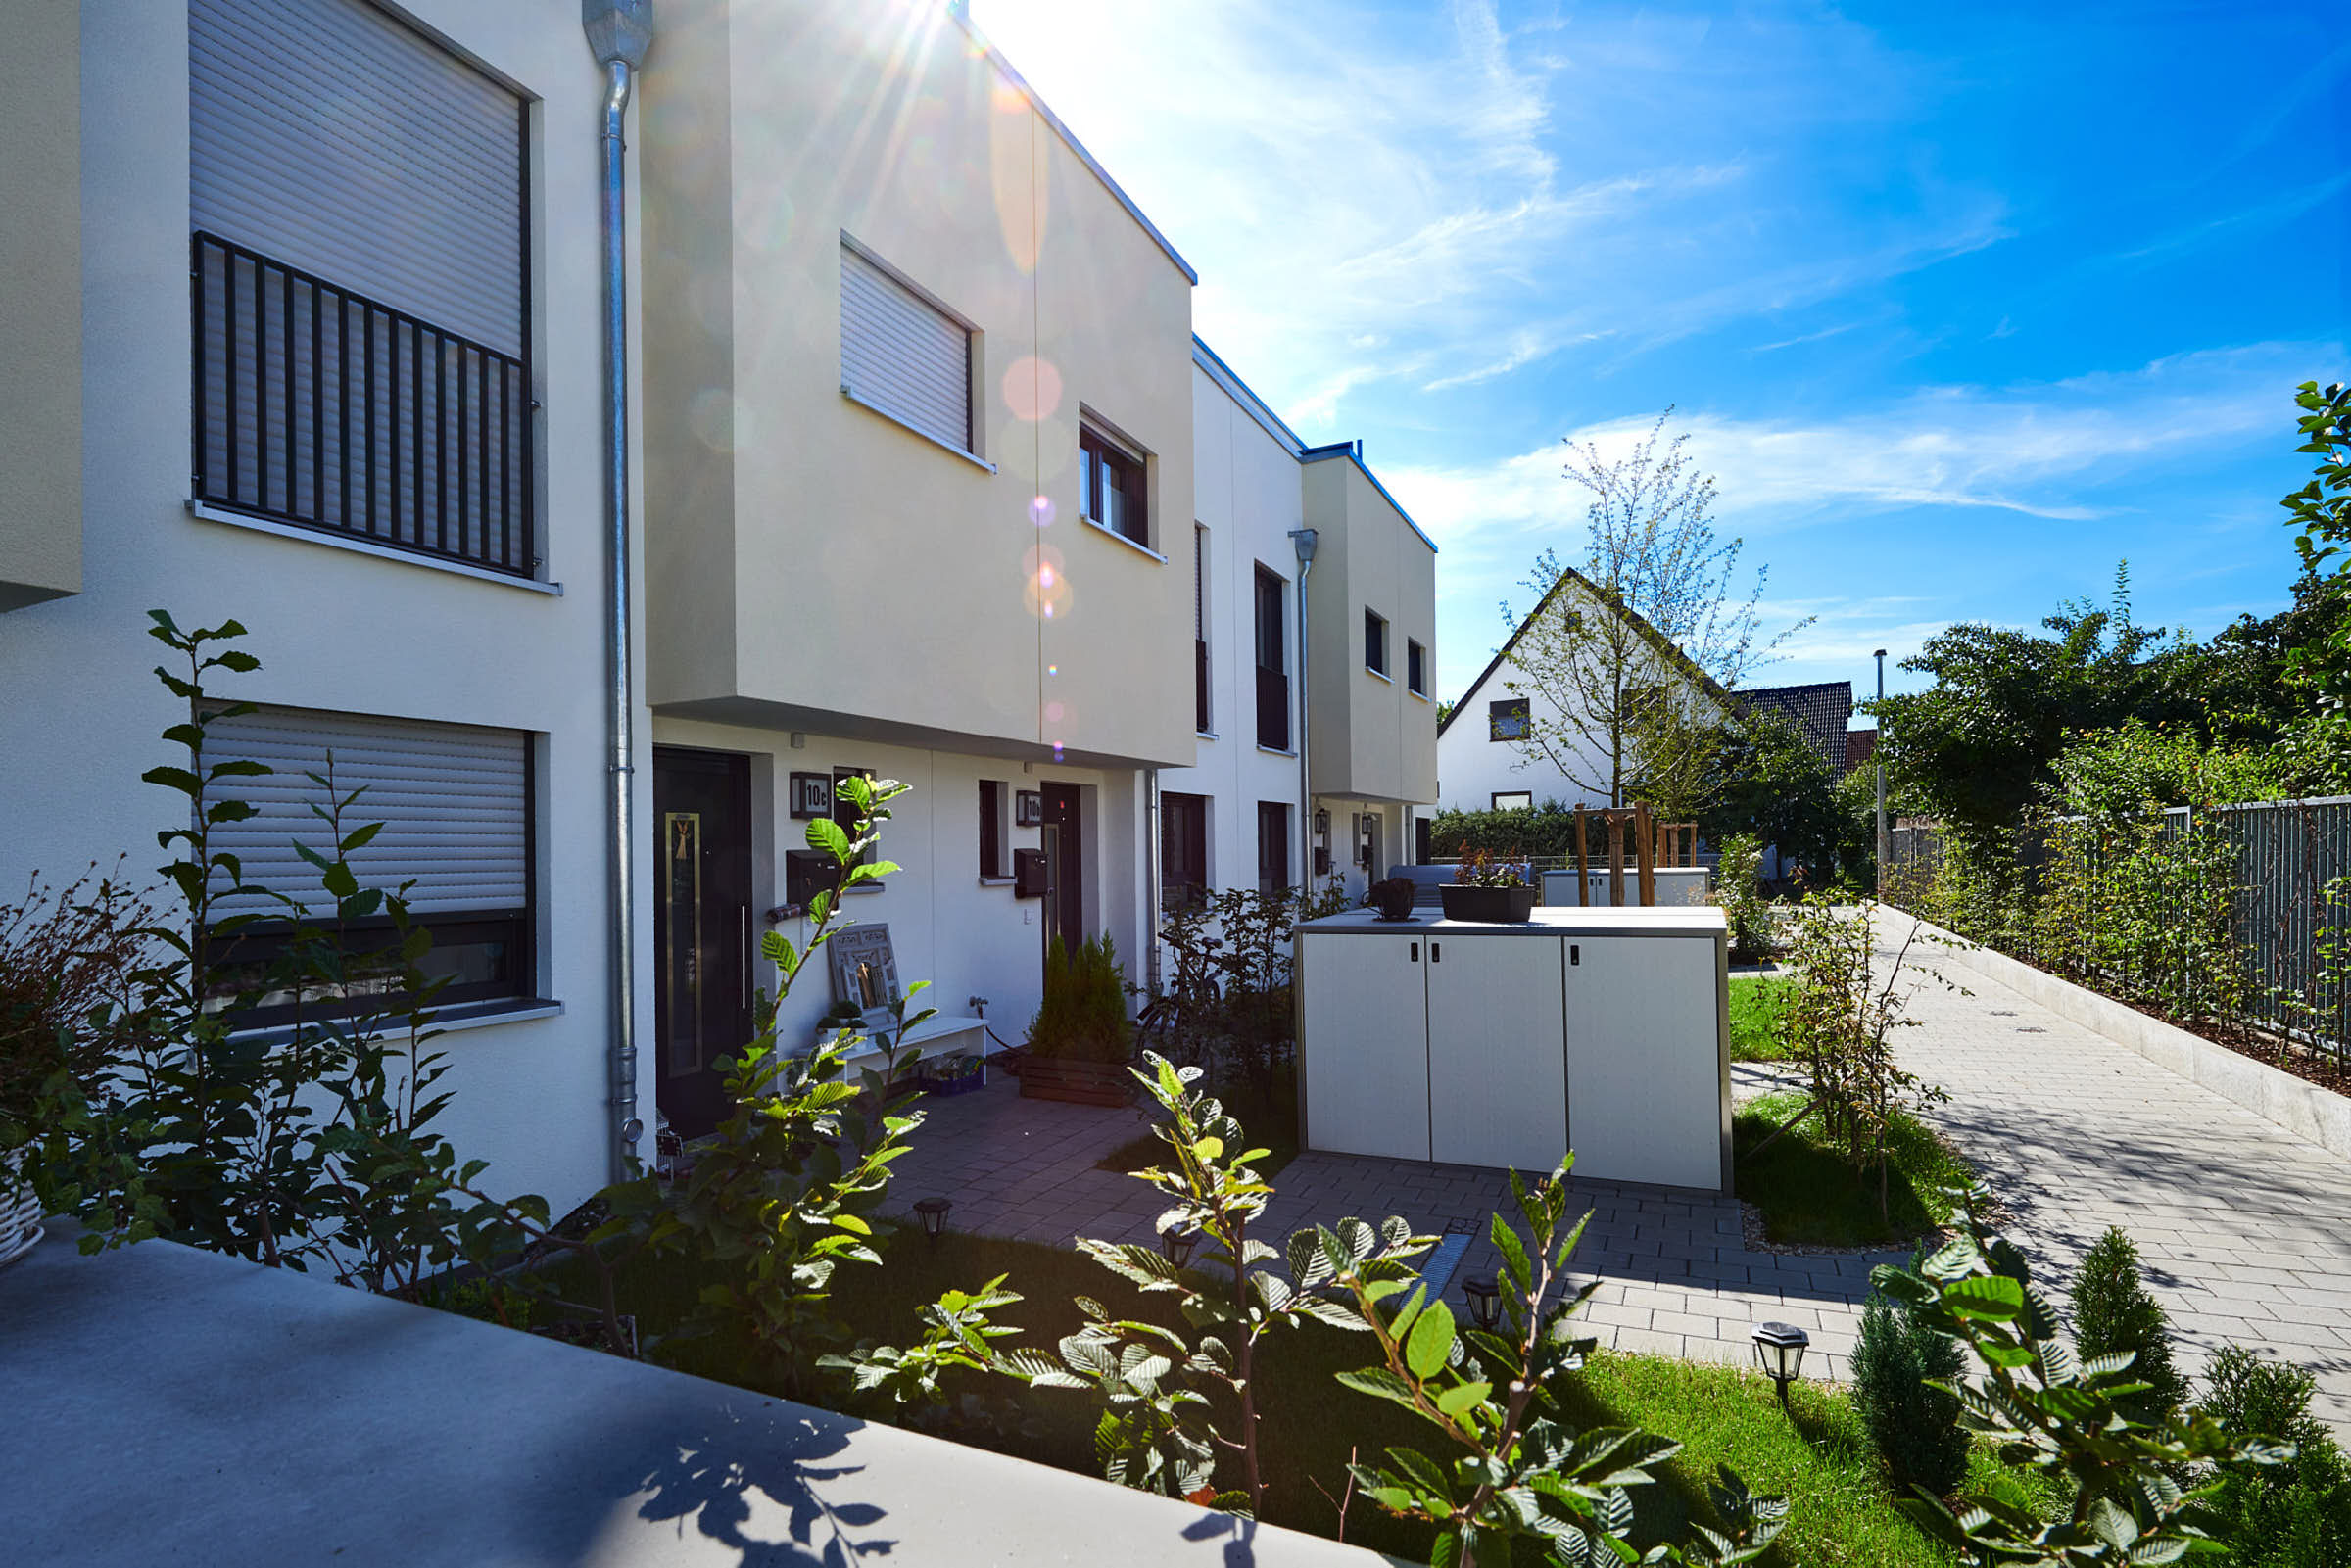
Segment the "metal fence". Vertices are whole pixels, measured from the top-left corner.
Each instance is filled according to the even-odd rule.
[[[2242,970],[2243,985],[2225,1008],[2215,1010],[2227,1023],[2298,1040],[2351,1066],[2351,990],[2342,972],[2351,965],[2351,795],[2274,802],[2240,803],[2206,809],[2173,808],[2163,812],[2159,839],[2174,842],[2193,832],[2209,833],[2227,880],[2227,940]],[[1942,832],[1931,826],[1890,830],[1885,883],[1888,901],[1910,906],[1944,868],[1947,850]],[[2019,830],[2002,868],[2020,903],[2029,908],[2042,896],[2049,863],[2048,834],[2064,821]],[[2003,929],[1965,932],[2027,958],[2038,958],[2026,920],[2018,919]],[[2192,919],[2200,888],[2182,886],[2163,904],[2164,918]]]

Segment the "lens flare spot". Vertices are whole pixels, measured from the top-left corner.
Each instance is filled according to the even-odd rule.
[[[1039,495],[1032,498],[1029,509],[1031,519],[1034,525],[1040,528],[1050,526],[1056,516],[1056,508],[1050,498]]]
[[[1058,672],[1058,667],[1057,663],[1049,663],[1046,670],[1047,676],[1057,676]]]
[[[1050,723],[1060,723],[1065,716],[1066,709],[1064,704],[1058,701],[1046,703],[1044,711],[1046,720]]]
[[[1059,409],[1063,394],[1062,376],[1054,365],[1033,356],[1024,356],[1009,367],[1000,381],[1000,389],[1006,405],[1015,418],[1027,422],[1034,422],[1049,417]]]

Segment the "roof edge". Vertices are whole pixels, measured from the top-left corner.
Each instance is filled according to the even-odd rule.
[[[1227,363],[1195,333],[1192,338],[1194,362],[1242,405],[1269,434],[1283,443],[1293,456],[1300,456],[1307,449],[1305,443],[1231,368]]]
[[[1513,649],[1550,602],[1571,584],[1581,584],[1597,600],[1632,625],[1652,645],[1678,663],[1687,674],[1694,676],[1701,689],[1727,707],[1743,707],[1738,694],[1724,688],[1638,612],[1626,607],[1608,605],[1594,584],[1574,567],[1562,566],[1558,580],[1513,630],[1511,634],[1448,711],[1438,730],[1440,738]]]
[[[1360,440],[1305,449],[1299,455],[1303,465],[1343,457],[1354,465],[1397,513],[1412,531],[1435,555],[1440,548],[1362,459]]]
[[[1101,164],[1097,161],[1004,55],[978,27],[968,14],[968,0],[948,0],[945,10],[981,49],[982,53],[1006,76],[1030,104],[1193,285],[1199,282],[1198,273]]]

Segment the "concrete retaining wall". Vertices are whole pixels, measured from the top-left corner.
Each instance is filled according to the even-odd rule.
[[[1914,921],[1922,936],[1949,944],[1936,950],[1943,964],[1958,966],[2003,985],[2060,1017],[2084,1026],[2340,1156],[2351,1159],[2351,1100],[1987,947],[1973,943],[1898,910],[1886,907],[1881,917],[1896,940]]]

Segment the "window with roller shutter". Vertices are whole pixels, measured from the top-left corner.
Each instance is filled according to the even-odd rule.
[[[255,807],[254,816],[211,829],[212,850],[237,858],[242,887],[216,875],[212,911],[216,922],[243,914],[260,918],[235,935],[230,963],[255,973],[282,949],[297,921],[330,921],[337,912],[316,865],[304,857],[298,843],[333,860],[336,829],[318,814],[341,808],[340,831],[345,835],[369,823],[383,824],[372,839],[348,854],[360,886],[402,895],[413,922],[433,935],[424,971],[447,981],[435,1001],[446,1004],[531,996],[535,989],[531,737],[525,732],[293,708],[264,707],[215,719],[208,728],[207,763],[238,759],[260,762],[268,774],[227,781],[229,792]],[[378,914],[354,923],[353,937],[358,948],[391,941],[390,918]],[[265,1024],[291,1016],[292,998],[278,998],[254,1011],[248,1022]],[[332,1011],[315,998],[309,1012]]]
[[[529,119],[523,97],[367,0],[189,0],[190,189],[195,346],[193,383],[195,499],[208,504],[522,576],[538,572],[527,169]]]
[[[843,394],[955,451],[977,456],[971,394],[972,328],[844,237],[840,249],[840,383]]]

